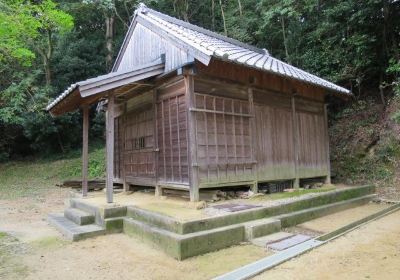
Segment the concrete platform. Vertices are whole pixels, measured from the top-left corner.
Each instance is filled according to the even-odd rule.
[[[372,195],[376,189],[372,186],[362,186],[321,193],[317,195],[292,199],[278,205],[257,207],[216,216],[185,221],[133,205],[122,205],[118,203],[103,205],[92,204],[90,199],[81,199],[73,198],[70,202],[70,207],[87,213],[95,217],[95,224],[82,226],[63,217],[57,216],[48,218],[71,240],[76,240],[94,235],[118,232],[123,232],[129,235],[137,237],[149,244],[162,250],[169,255],[180,260],[235,245],[280,231],[282,227],[287,227],[301,223],[308,220],[367,203],[376,196]]]

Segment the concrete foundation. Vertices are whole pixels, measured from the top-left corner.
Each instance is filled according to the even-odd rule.
[[[181,221],[172,217],[157,213],[134,206],[115,205],[104,207],[97,207],[86,203],[84,199],[71,199],[70,206],[74,209],[78,209],[90,215],[85,215],[79,212],[82,216],[91,216],[95,223],[87,226],[96,226],[103,230],[101,234],[123,232],[129,235],[139,238],[145,242],[162,250],[169,255],[180,260],[224,248],[280,231],[282,227],[288,227],[319,217],[369,202],[374,196],[375,187],[371,186],[364,186],[332,191],[305,198],[287,202],[278,206],[268,207],[264,206],[218,216],[190,221]],[[90,236],[89,232],[83,232],[80,236],[78,230],[71,240],[77,240]],[[69,214],[59,218],[68,219]],[[62,221],[71,227],[71,222]],[[79,220],[75,230],[79,228]],[[94,233],[99,228],[93,229]],[[72,236],[68,232],[67,236]]]

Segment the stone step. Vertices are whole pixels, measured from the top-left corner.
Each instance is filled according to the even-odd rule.
[[[56,214],[49,214],[47,219],[49,223],[58,229],[68,240],[75,241],[87,238],[105,234],[106,230],[99,226],[94,224],[86,225],[78,225],[65,217],[61,212]]]
[[[377,196],[373,194],[360,197],[349,199],[342,201],[328,204],[316,207],[306,209],[285,214],[273,217],[280,220],[282,228],[285,228],[297,225],[298,224],[321,217],[338,212],[348,209],[363,205],[368,203]]]
[[[192,233],[184,234],[179,234],[150,225],[144,222],[139,221],[132,218],[126,217],[123,221],[124,234],[137,237],[146,242],[156,246],[169,255],[179,260],[182,260],[194,256],[214,251],[239,244],[244,241],[244,229],[243,225],[226,226],[215,229]]]
[[[76,208],[67,208],[66,210],[65,208],[64,215],[65,217],[73,222],[78,225],[84,225],[93,224],[95,221],[95,216],[84,211],[80,210]]]
[[[255,220],[253,221],[244,223],[245,231],[245,236],[246,240],[251,240],[261,236],[263,236],[280,231],[281,229],[281,221],[278,219],[270,218],[266,218],[264,219]]]

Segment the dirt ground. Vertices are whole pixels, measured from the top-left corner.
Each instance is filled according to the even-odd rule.
[[[388,207],[389,205],[384,203],[380,204],[372,202],[365,205],[338,212],[333,214],[329,215],[316,219],[297,225],[297,227],[317,232],[326,233],[333,231],[344,226],[353,222],[361,219]]]
[[[60,212],[64,210],[64,201],[70,191],[65,189],[55,189],[42,196],[4,200],[0,200],[0,279],[155,279],[187,279],[189,274],[191,279],[209,279],[271,254],[260,247],[244,244],[193,258],[180,262],[173,259],[156,249],[134,238],[121,234],[108,235],[73,243],[63,240],[60,234],[46,223],[46,217],[49,212]],[[395,265],[400,263],[400,212],[370,224],[308,254],[287,263],[258,277],[272,279],[323,279],[338,275],[344,278],[376,277],[382,272],[381,267],[385,267],[385,276],[389,278],[400,271]],[[301,226],[313,229],[321,227],[327,230],[379,210],[384,206],[372,204],[349,210],[310,222],[305,223]],[[333,275],[327,272],[335,269]]]
[[[65,209],[64,201],[68,194],[69,190],[59,188],[55,188],[49,191],[45,195],[33,197],[21,197],[16,199],[4,200],[0,200],[0,232],[6,232],[24,242],[30,242],[45,237],[57,235],[58,233],[54,228],[49,227],[46,220],[48,213],[53,212],[61,212]]]
[[[180,262],[173,259],[162,252],[134,238],[121,234],[108,235],[76,242],[66,242],[58,232],[47,224],[46,217],[49,212],[61,212],[65,208],[64,202],[69,190],[61,189],[56,189],[44,197],[28,198],[20,198],[13,200],[0,200],[0,206],[0,279],[92,279],[185,279],[189,274],[191,279],[208,279],[269,255],[262,248],[246,244],[229,248],[193,258]],[[1,233],[6,231],[7,235]]]
[[[300,256],[254,278],[256,279],[320,279],[399,279],[400,271],[400,211],[397,212],[370,223],[312,251]]]

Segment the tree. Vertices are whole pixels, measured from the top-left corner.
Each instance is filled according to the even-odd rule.
[[[21,62],[25,65],[29,65],[34,58],[35,54],[39,54],[42,58],[46,81],[46,85],[51,85],[51,63],[54,45],[54,38],[56,34],[66,32],[71,30],[73,26],[73,20],[70,15],[58,9],[56,4],[51,0],[44,0],[36,3],[19,0],[2,0],[1,5],[2,9],[0,12],[0,26],[3,26],[0,30],[0,52],[5,56],[9,55]]]

